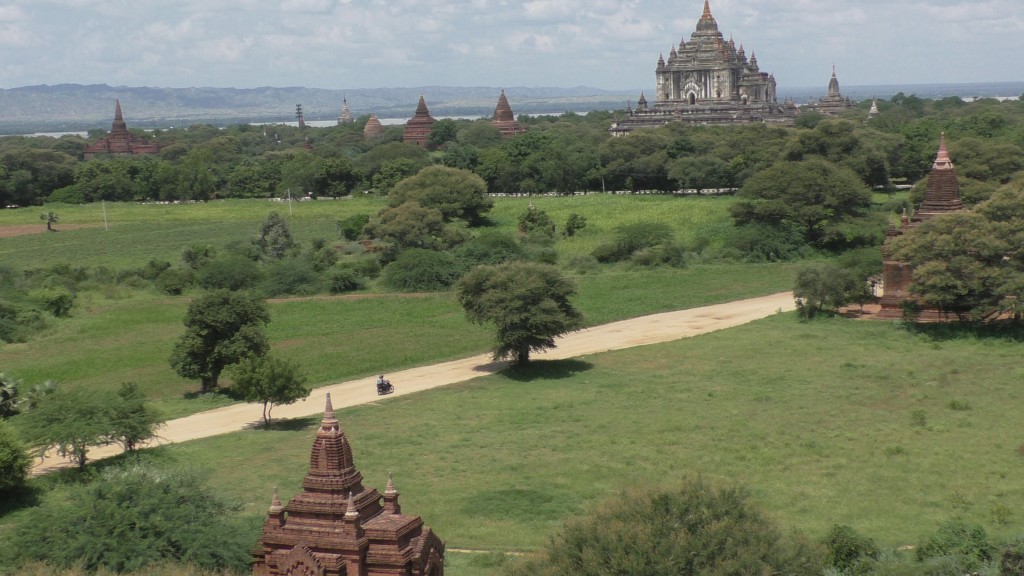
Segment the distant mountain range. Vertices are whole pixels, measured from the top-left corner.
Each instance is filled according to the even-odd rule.
[[[337,119],[345,98],[354,117],[374,113],[380,118],[409,118],[414,112],[420,96],[424,97],[433,116],[491,116],[502,88],[427,86],[420,87],[331,90],[298,87],[241,89],[229,88],[164,88],[63,84],[54,86],[42,85],[0,90],[0,133],[25,133],[108,128],[113,117],[115,98],[120,100],[124,116],[130,127],[145,128],[204,123],[275,122],[295,120],[296,105],[301,103],[306,121]],[[628,99],[636,99],[641,90],[613,91],[580,86],[575,88],[509,87],[505,91],[515,113],[540,114],[624,108]]]
[[[113,116],[115,99],[120,99],[126,121],[132,128],[158,128],[197,123],[230,124],[245,122],[282,122],[295,120],[296,105],[301,104],[307,121],[337,119],[346,97],[352,114],[356,117],[374,112],[381,119],[412,117],[420,96],[424,97],[433,116],[491,116],[502,88],[434,86],[337,90],[298,87],[237,89],[233,88],[165,88],[62,84],[0,89],[0,134],[83,131],[95,128],[109,129]],[[515,114],[542,114],[621,109],[638,98],[642,89],[610,90],[581,86],[572,88],[540,87],[507,87],[505,91]],[[899,92],[924,98],[959,97],[1018,97],[1024,92],[1024,82],[911,85],[899,86],[842,86],[843,94],[856,100],[874,97],[887,98]],[[791,98],[799,104],[824,95],[826,86],[816,87],[779,89],[779,98]]]

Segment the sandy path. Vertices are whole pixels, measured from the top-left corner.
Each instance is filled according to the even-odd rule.
[[[696,308],[651,315],[593,327],[558,338],[555,349],[531,356],[537,359],[564,359],[602,352],[675,340],[740,325],[778,312],[795,309],[792,293],[787,292],[767,296]],[[261,424],[261,407],[257,404],[237,404],[169,421],[160,430],[159,444],[180,442],[243,430]],[[390,373],[387,377],[397,385],[394,397],[460,382],[499,371],[507,365],[503,362],[492,362],[489,355],[480,355],[462,359]],[[316,388],[306,400],[290,405],[275,407],[272,414],[274,419],[302,417],[320,413],[323,409],[326,393],[331,392],[333,407],[342,408],[379,400],[374,387],[375,376]],[[33,474],[40,474],[72,465],[66,460],[50,455],[33,469]],[[89,450],[89,460],[113,456],[122,452],[119,446],[106,446]]]

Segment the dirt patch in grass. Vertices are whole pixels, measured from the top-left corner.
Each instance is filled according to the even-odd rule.
[[[6,238],[32,234],[37,234],[46,232],[45,224],[29,224],[25,225],[0,225],[0,238]],[[90,227],[95,227],[95,225],[77,224],[58,225],[57,231],[67,231]]]

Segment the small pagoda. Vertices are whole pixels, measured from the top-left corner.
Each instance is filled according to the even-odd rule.
[[[87,146],[84,152],[84,158],[88,160],[98,155],[117,156],[126,156],[150,154],[156,154],[159,150],[159,145],[151,144],[143,138],[131,134],[123,117],[120,103],[118,98],[115,102],[115,115],[111,130],[108,135],[98,141]]]
[[[499,129],[503,138],[510,138],[525,131],[520,126],[515,118],[503,89],[499,98],[491,121],[492,125]]]
[[[927,179],[925,195],[919,208],[909,217],[904,210],[899,228],[890,224],[883,247],[883,294],[880,300],[881,310],[874,317],[885,319],[902,319],[904,302],[918,302],[920,310],[916,320],[926,322],[946,321],[950,319],[948,313],[937,308],[920,303],[919,298],[910,291],[913,269],[909,263],[896,260],[889,255],[889,246],[892,240],[925,221],[936,216],[960,211],[965,209],[960,197],[958,179],[946,146],[944,134],[940,138],[937,155]]]
[[[303,482],[303,490],[283,506],[275,489],[259,543],[254,550],[253,576],[443,576],[444,544],[418,516],[402,514],[398,500],[399,494],[389,473],[385,493],[362,486],[362,475],[355,467],[350,446],[338,423],[328,394],[323,418],[312,448],[309,471]]]
[[[424,97],[421,94],[414,117],[407,121],[403,133],[403,142],[415,144],[421,146],[427,146],[432,126],[436,121],[429,113]]]
[[[365,140],[373,140],[383,135],[384,131],[384,127],[374,113],[371,113],[364,127],[363,133]]]
[[[352,114],[349,108],[347,101],[347,97],[343,97],[343,106],[340,114],[337,120],[337,125],[350,124],[355,123],[355,119]]]

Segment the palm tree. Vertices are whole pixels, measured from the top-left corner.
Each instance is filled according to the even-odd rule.
[[[47,227],[47,231],[56,231],[56,229],[52,226],[59,221],[59,218],[55,212],[49,211],[40,214],[40,219],[45,221]]]
[[[18,386],[22,383],[15,378],[4,373],[0,372],[0,418],[8,418],[18,412]]]

